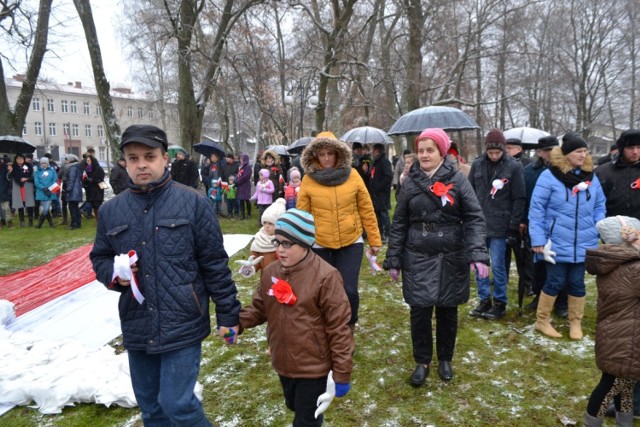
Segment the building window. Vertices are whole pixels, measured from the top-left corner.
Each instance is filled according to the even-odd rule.
[[[127,109],[127,113],[129,118],[133,117],[133,109],[130,105]]]
[[[98,147],[98,160],[103,161],[107,160],[106,159],[106,147],[102,146]]]
[[[138,107],[138,118],[143,118],[144,116],[144,111],[143,107]]]
[[[151,119],[155,118],[154,117],[154,110],[152,109],[150,109],[148,113],[148,117]]]
[[[71,135],[75,137],[79,137],[79,125],[77,124],[72,124],[71,129],[72,130]]]
[[[36,136],[41,136],[43,131],[42,128],[42,123],[40,122],[35,122],[34,125],[34,131]]]
[[[77,102],[75,101],[70,101],[71,113],[77,114]]]
[[[91,125],[87,124],[86,126],[85,124],[85,135],[86,137],[90,137],[92,136],[92,132]]]
[[[66,100],[61,100],[61,112],[64,113],[68,113],[68,101]]]
[[[97,128],[97,136],[102,138],[103,136],[104,138],[104,129],[103,125],[98,125]]]
[[[49,123],[49,135],[52,136],[56,136],[57,134],[56,128],[56,124],[54,123]]]
[[[90,103],[87,101],[86,100],[83,104],[83,110],[85,115],[90,115]]]
[[[48,112],[55,112],[55,103],[53,99],[47,99],[47,108]]]
[[[68,123],[63,123],[63,130],[64,138],[67,139],[69,138],[70,134],[70,124]]]
[[[28,133],[28,129],[26,123],[23,125],[23,129],[22,133],[23,135],[27,135]]]
[[[102,110],[100,105],[98,103],[96,106],[96,115],[100,116],[102,114]]]
[[[40,111],[40,99],[36,97],[34,97],[32,101],[33,111]]]

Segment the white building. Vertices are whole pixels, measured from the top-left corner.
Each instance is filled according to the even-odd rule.
[[[98,160],[106,163],[107,155],[105,131],[96,89],[82,86],[82,82],[71,82],[65,85],[41,81],[38,81],[35,89],[22,133],[23,138],[37,147],[37,157],[42,156],[46,152],[50,152],[55,160],[60,160],[64,153],[74,154],[80,156],[90,148],[95,148]],[[166,110],[164,122],[161,116],[158,102],[147,95],[134,93],[128,88],[116,87],[110,90],[116,117],[122,132],[132,124],[151,124],[161,127],[167,134],[170,144],[179,143],[179,126],[177,108],[175,104],[163,104]],[[20,92],[25,75],[16,75],[5,81],[10,105],[14,105]]]

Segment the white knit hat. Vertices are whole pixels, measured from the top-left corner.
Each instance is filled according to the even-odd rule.
[[[624,216],[612,216],[601,220],[596,223],[596,226],[602,240],[608,244],[620,244],[624,242],[621,231],[624,226],[630,226],[636,230],[640,230],[640,220],[632,217]]]
[[[262,223],[267,222],[272,223],[270,224],[275,224],[277,220],[286,210],[286,202],[284,198],[278,198],[275,202],[270,205],[264,212],[261,219]]]

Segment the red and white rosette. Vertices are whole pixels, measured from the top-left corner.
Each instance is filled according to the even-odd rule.
[[[572,195],[575,196],[580,192],[583,191],[587,190],[591,184],[591,182],[589,181],[583,181],[585,182],[581,182],[573,187],[572,190]]]
[[[503,179],[496,179],[492,181],[492,188],[490,194],[491,194],[491,198],[494,199],[496,194],[499,190],[503,189],[505,185],[509,182],[509,180],[505,178],[501,178]]]
[[[113,280],[118,278],[130,281],[130,285],[135,299],[140,305],[145,301],[145,297],[143,296],[137,283],[136,277],[131,268],[131,266],[139,260],[135,250],[131,250],[126,254],[121,254],[114,257],[114,265]]]

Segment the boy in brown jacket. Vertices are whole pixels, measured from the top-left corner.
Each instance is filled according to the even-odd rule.
[[[240,331],[268,322],[268,341],[271,351],[272,365],[280,378],[287,407],[295,412],[293,426],[322,426],[324,416],[314,417],[318,398],[326,390],[328,373],[332,371],[336,386],[336,397],[342,397],[349,392],[352,366],[353,337],[348,324],[351,314],[350,305],[346,295],[340,273],[310,250],[315,240],[315,229],[313,216],[305,211],[290,209],[276,221],[273,244],[277,249],[279,259],[265,268],[251,305],[242,310],[240,316]]]

